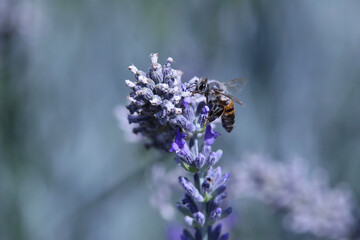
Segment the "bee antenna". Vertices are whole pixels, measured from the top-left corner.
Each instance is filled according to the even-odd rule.
[[[189,85],[186,89],[187,90],[191,87],[197,84],[195,83],[193,83]]]

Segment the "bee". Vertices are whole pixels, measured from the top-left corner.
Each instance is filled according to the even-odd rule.
[[[238,103],[239,105],[243,105],[242,101],[241,101],[227,93],[243,89],[247,82],[247,78],[241,78],[235,79],[225,83],[214,80],[208,80],[208,78],[202,78],[197,82],[195,84],[195,90],[191,92],[194,94],[196,93],[203,94],[206,98],[206,102],[210,109],[207,120],[207,124],[212,122],[217,119],[221,117],[222,125],[227,132],[231,132],[234,127],[235,121],[235,115],[234,102]]]
[[[211,177],[206,177],[206,181],[210,184],[210,183],[214,184],[213,178]]]

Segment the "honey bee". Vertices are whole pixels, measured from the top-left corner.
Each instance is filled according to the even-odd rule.
[[[206,177],[206,181],[210,184],[210,183],[214,184],[213,178],[211,177]]]
[[[238,103],[239,105],[243,105],[242,101],[230,95],[229,92],[234,92],[240,90],[244,88],[247,82],[247,78],[241,78],[235,79],[225,83],[214,80],[208,80],[208,78],[201,78],[195,85],[195,90],[191,93],[195,94],[196,93],[203,94],[206,98],[206,102],[210,109],[210,111],[208,115],[207,124],[221,117],[222,125],[227,132],[231,132],[234,127],[235,121],[235,115],[234,102]]]

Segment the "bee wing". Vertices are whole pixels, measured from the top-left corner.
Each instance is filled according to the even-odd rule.
[[[224,84],[226,88],[229,93],[236,93],[242,91],[246,85],[248,81],[248,79],[246,78],[237,78],[225,83]]]
[[[220,94],[228,98],[241,105],[243,105],[243,102],[232,96],[216,90],[214,91],[218,94]]]

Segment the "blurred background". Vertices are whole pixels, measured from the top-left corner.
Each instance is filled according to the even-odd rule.
[[[248,153],[260,153],[281,161],[297,156],[307,160],[309,166],[323,169],[328,172],[330,185],[345,184],[353,193],[355,201],[360,198],[360,93],[360,1],[308,0],[296,1],[274,0],[186,0],[182,1],[110,0],[106,1],[94,0],[0,0],[0,239],[65,239],[165,239],[170,226],[151,205],[148,172],[152,162],[161,159],[173,165],[172,157],[144,149],[141,144],[129,142],[126,133],[120,129],[113,113],[117,105],[126,105],[126,96],[130,91],[124,83],[125,79],[135,80],[127,68],[132,63],[146,72],[150,65],[149,54],[158,51],[161,64],[170,56],[176,61],[172,66],[185,72],[182,79],[186,81],[196,75],[225,81],[244,76],[250,80],[239,98],[247,105],[236,109],[237,117],[235,130],[229,135],[221,129],[222,137],[216,146],[224,150],[222,165],[226,168]],[[282,228],[282,219],[266,205],[237,205],[234,201],[233,206],[244,215],[235,227],[232,239],[319,239],[312,235],[294,234]]]

